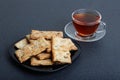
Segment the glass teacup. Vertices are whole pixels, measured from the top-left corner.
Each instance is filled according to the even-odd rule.
[[[97,30],[102,18],[101,14],[99,14],[101,13],[95,10],[83,9],[77,9],[79,10],[75,10],[72,14],[72,22],[76,31],[75,33],[78,38],[79,36],[82,37],[86,38],[90,38],[96,36],[94,34]]]

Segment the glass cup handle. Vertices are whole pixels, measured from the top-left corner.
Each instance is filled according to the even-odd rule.
[[[101,21],[99,26],[96,32],[96,33],[100,33],[104,31],[106,28],[106,23],[102,21]]]

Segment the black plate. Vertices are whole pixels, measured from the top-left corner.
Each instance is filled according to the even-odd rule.
[[[58,65],[48,66],[41,66],[35,67],[30,65],[30,61],[29,60],[24,63],[20,63],[16,56],[15,55],[15,51],[16,49],[14,45],[16,42],[11,46],[10,47],[9,52],[11,57],[12,57],[14,61],[15,61],[22,66],[26,68],[34,71],[45,72],[52,72],[60,70],[68,66],[69,65],[71,64]],[[78,48],[78,50],[76,51],[71,51],[72,65],[73,63],[73,61],[78,57],[81,52],[79,44],[75,41],[73,41],[74,43]],[[18,39],[18,41],[19,41],[19,40]]]

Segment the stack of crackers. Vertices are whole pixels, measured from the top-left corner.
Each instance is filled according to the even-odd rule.
[[[15,47],[17,47],[17,50],[15,52],[16,57],[17,57],[20,62],[20,63],[24,63],[26,61],[30,60],[30,65],[33,66],[47,66],[55,64],[61,64],[72,63],[71,59],[71,55],[70,51],[72,50],[76,50],[78,49],[71,40],[72,39],[67,38],[63,38],[63,32],[61,31],[43,31],[33,30],[32,29],[31,34],[25,36],[27,37],[21,40],[15,44]]]

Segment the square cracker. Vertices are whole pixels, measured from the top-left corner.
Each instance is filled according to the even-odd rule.
[[[43,42],[39,42],[41,38],[40,38],[36,40],[30,40],[31,45],[32,44],[39,45],[37,46],[42,45],[47,46],[46,47],[47,49],[46,50],[48,53],[52,51],[52,44],[51,40],[46,40],[45,38]],[[42,40],[41,39],[41,41],[42,41]],[[44,44],[44,42],[45,42],[45,43]],[[47,45],[45,45],[45,44],[46,44]]]
[[[34,57],[32,58],[31,59],[31,65],[34,66],[41,66],[39,65],[46,66],[53,65],[53,63],[51,59],[39,60]]]
[[[66,38],[53,37],[52,40],[52,50],[69,50],[69,51],[73,50],[77,50],[78,49],[75,45],[71,40],[72,39]]]
[[[21,63],[22,63],[27,60],[31,57],[33,51],[32,50],[32,46],[34,46],[29,44],[27,45],[22,49],[19,49],[15,51],[15,54],[20,62]]]
[[[25,39],[23,39],[19,41],[14,45],[19,49],[22,49],[24,46],[28,44],[27,40]]]
[[[67,63],[71,63],[71,55],[70,51],[73,50],[77,50],[77,48],[71,40],[72,39],[67,38],[53,37],[52,40],[52,50],[53,62],[58,62],[63,64]]]
[[[31,35],[30,34],[31,39],[39,39],[37,38],[44,37],[46,39],[50,39],[54,36],[57,37],[55,36],[59,37],[63,37],[63,32],[61,31],[44,31],[32,30]]]
[[[34,56],[44,51],[48,48],[48,43],[44,38],[40,38],[37,40],[32,40],[30,44],[27,45],[22,49],[23,55],[21,58],[21,62],[20,60],[21,63],[27,60],[33,56]]]
[[[72,63],[71,60],[71,55],[69,51],[64,51],[54,50],[53,53],[53,62],[57,62],[63,64],[68,63]]]

